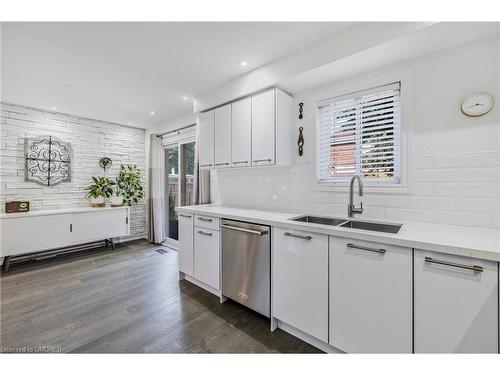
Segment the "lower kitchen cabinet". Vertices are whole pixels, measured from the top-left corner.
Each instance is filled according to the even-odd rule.
[[[273,267],[273,313],[274,317],[324,342],[328,342],[328,235],[276,228],[274,232]]]
[[[348,353],[412,353],[412,249],[371,242],[335,237],[330,237],[330,307],[329,344]]]
[[[193,222],[193,214],[178,213],[179,237],[179,270],[185,274],[190,276],[194,276],[194,245]]]
[[[498,263],[491,261],[419,250],[415,250],[414,267],[414,349],[416,353],[498,353]]]
[[[219,268],[220,263],[219,254],[219,231],[195,226],[194,229],[194,278],[219,291]]]

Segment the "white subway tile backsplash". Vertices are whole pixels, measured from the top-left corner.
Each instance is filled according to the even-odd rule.
[[[366,194],[362,198],[364,211],[360,218],[401,220],[406,221],[433,222],[445,224],[468,225],[490,228],[500,228],[500,152],[486,152],[415,157],[408,194],[375,194],[370,192],[370,186],[365,187]],[[214,174],[212,183],[221,191],[219,203],[241,207],[248,207],[334,216],[346,216],[347,212],[348,195],[346,191],[328,191],[316,189],[313,184],[314,165],[307,163],[300,163],[288,168],[277,168],[225,169]],[[272,199],[272,185],[277,185],[276,199]],[[356,196],[354,201],[359,202],[360,198]]]

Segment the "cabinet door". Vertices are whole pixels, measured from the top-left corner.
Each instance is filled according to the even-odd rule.
[[[184,273],[188,275],[193,276],[194,271],[193,267],[194,267],[194,251],[193,224],[193,214],[178,213],[179,223],[179,270]]]
[[[215,109],[215,167],[219,168],[230,167],[231,159],[231,104],[229,104]]]
[[[276,228],[274,238],[273,261],[273,313],[274,317],[308,334],[325,342],[328,342],[328,236],[319,234]]]
[[[6,256],[45,250],[70,244],[72,235],[71,230],[72,214],[57,214],[55,215],[29,216],[23,217],[2,218],[0,221],[1,225],[1,235],[0,256]]]
[[[252,106],[250,97],[232,103],[232,166],[236,167],[247,166],[251,165],[251,121],[252,115],[251,110]]]
[[[414,267],[414,347],[415,353],[498,353],[498,263],[496,262],[453,255],[443,254],[419,250],[415,250]],[[482,267],[475,270],[460,268],[464,266],[475,266]]]
[[[259,165],[274,164],[275,158],[275,93],[273,89],[265,92],[252,96],[252,165]]]
[[[331,345],[349,353],[412,353],[412,249],[338,237],[330,237],[330,333],[329,340]]]
[[[196,227],[194,229],[194,277],[198,280],[210,286],[215,289],[219,290],[219,231]]]
[[[114,209],[104,210],[101,211],[97,209],[93,212],[86,212],[76,213],[72,215],[73,229],[73,233],[72,242],[77,243],[85,242],[128,235],[129,234],[128,213],[128,209],[124,208],[118,208]]]
[[[214,122],[214,111],[203,112],[205,113],[200,113],[198,122],[199,142],[199,163],[200,167],[214,167],[214,137],[215,133]]]

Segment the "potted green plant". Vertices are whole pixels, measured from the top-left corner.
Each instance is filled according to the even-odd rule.
[[[113,194],[110,199],[110,203],[111,207],[119,207],[123,206],[123,199],[122,192],[120,186],[120,180],[117,176],[116,181],[116,182],[113,188]]]
[[[134,203],[137,203],[140,199],[144,197],[144,192],[141,180],[141,175],[139,170],[136,165],[121,165],[117,179],[117,184],[121,195],[123,200],[123,204],[130,206]]]
[[[92,177],[93,183],[85,189],[87,193],[87,197],[91,199],[91,203],[92,207],[105,207],[105,199],[111,197],[113,192],[112,187],[116,183],[110,179],[106,177]]]

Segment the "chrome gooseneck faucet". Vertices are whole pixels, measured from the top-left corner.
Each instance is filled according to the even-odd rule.
[[[363,183],[361,179],[358,175],[354,175],[351,179],[350,181],[349,196],[348,213],[348,217],[352,218],[356,214],[361,214],[363,211],[363,206],[361,201],[360,206],[359,208],[354,205],[354,200],[353,198],[354,192],[353,193],[354,188],[354,181],[356,180],[358,181],[359,191],[359,196],[363,196]]]

